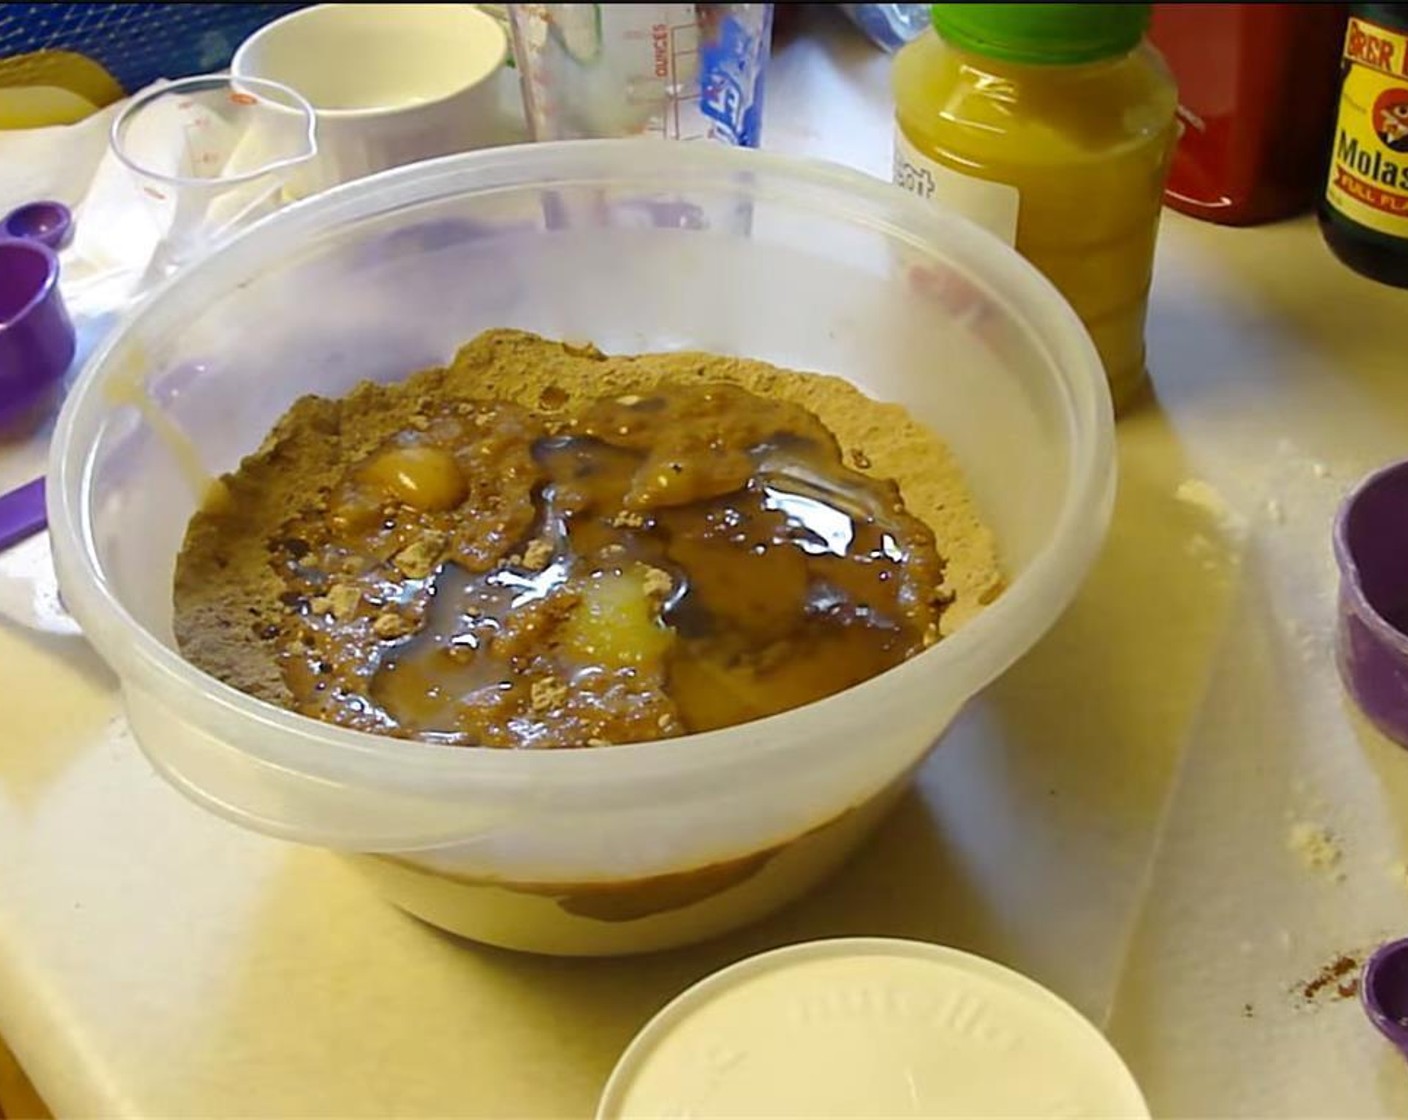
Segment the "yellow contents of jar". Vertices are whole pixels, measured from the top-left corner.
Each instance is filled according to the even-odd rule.
[[[967,215],[1014,246],[1058,287],[1084,322],[1104,363],[1117,410],[1130,403],[1145,382],[1144,326],[1163,187],[1176,135],[1176,90],[1157,53],[1141,40],[1147,5],[940,4],[935,6],[934,27],[899,53],[892,73],[896,103],[895,178],[899,185]]]

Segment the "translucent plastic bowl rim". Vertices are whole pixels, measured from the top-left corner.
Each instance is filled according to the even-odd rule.
[[[179,717],[223,737],[237,748],[277,767],[338,783],[352,781],[440,797],[468,787],[483,793],[545,783],[559,789],[577,786],[599,791],[619,780],[639,792],[640,783],[709,774],[821,750],[827,716],[858,704],[882,721],[893,697],[931,690],[939,703],[956,708],[1007,668],[1047,630],[1072,599],[1102,542],[1113,502],[1113,428],[1110,399],[1100,361],[1081,323],[1055,288],[1013,250],[975,225],[874,178],[830,163],[717,145],[605,140],[530,144],[450,156],[372,176],[287,208],[258,223],[153,292],[94,353],[62,410],[51,452],[48,512],[66,600],[87,636],[125,683],[155,694]],[[92,449],[75,445],[75,430],[115,407],[104,399],[102,370],[131,337],[143,334],[172,288],[223,273],[244,278],[285,257],[285,249],[351,221],[457,195],[574,187],[740,191],[864,224],[927,254],[964,266],[985,295],[1039,333],[1057,372],[1070,458],[1068,480],[1050,539],[998,599],[956,633],[916,657],[835,696],[752,723],[677,739],[588,750],[527,751],[430,745],[334,727],[251,697],[196,669],[135,620],[121,603],[99,564],[89,504]]]

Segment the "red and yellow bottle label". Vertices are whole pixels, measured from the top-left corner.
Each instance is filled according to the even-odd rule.
[[[1359,18],[1349,19],[1344,51],[1345,69],[1326,192],[1327,201],[1344,216],[1361,225],[1389,235],[1408,238],[1408,36]]]

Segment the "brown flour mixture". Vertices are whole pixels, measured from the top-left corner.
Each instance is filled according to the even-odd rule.
[[[1002,586],[994,548],[945,446],[897,407],[873,402],[843,380],[693,352],[616,358],[516,331],[487,331],[459,351],[450,367],[423,371],[396,385],[363,384],[343,399],[301,398],[190,524],[175,579],[175,627],[182,653],[197,666],[251,694],[328,722],[428,741],[513,747],[593,746],[658,738],[740,723],[828,696],[899,663],[970,619]]]

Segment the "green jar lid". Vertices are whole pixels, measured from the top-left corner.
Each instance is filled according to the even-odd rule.
[[[940,3],[932,6],[933,28],[947,41],[961,49],[989,57],[1022,63],[1064,65],[1090,62],[1127,53],[1139,43],[1150,21],[1150,4],[1094,3],[1077,4],[1063,3]]]

